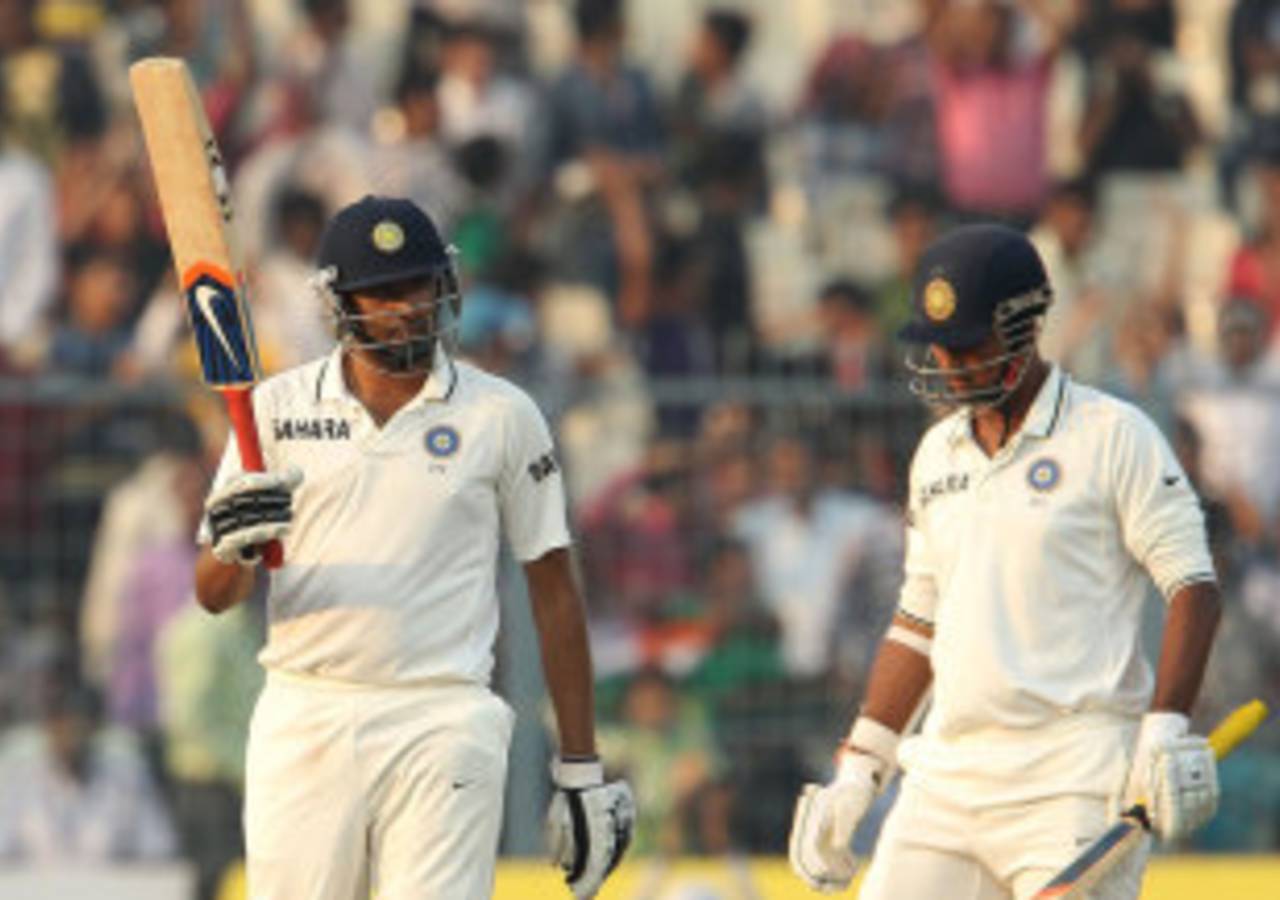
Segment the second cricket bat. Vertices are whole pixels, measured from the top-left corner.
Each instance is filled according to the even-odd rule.
[[[232,225],[233,213],[228,179],[197,89],[184,60],[153,56],[130,66],[129,79],[142,127],[179,282],[198,349],[204,380],[224,397],[244,470],[263,471],[264,465],[250,394],[261,372]],[[276,569],[282,562],[281,546],[275,540],[262,549],[267,567]]]
[[[1060,900],[1083,897],[1088,890],[1100,882],[1143,838],[1150,831],[1146,809],[1141,803],[1124,812],[1120,819],[1034,896],[1034,900]],[[1208,739],[1217,759],[1222,759],[1251,734],[1266,718],[1268,710],[1263,701],[1255,700],[1237,709],[1212,731]]]

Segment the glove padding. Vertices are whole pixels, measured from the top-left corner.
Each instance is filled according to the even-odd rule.
[[[566,883],[577,900],[593,898],[604,881],[617,866],[630,843],[636,814],[634,799],[629,785],[623,781],[604,783],[602,765],[598,762],[558,762],[553,768],[556,791],[549,808],[547,820],[547,841],[552,862],[564,871]]]
[[[1179,713],[1153,712],[1143,718],[1131,767],[1120,799],[1121,813],[1137,803],[1144,803],[1152,831],[1163,840],[1174,841],[1186,837],[1211,819],[1217,809],[1219,797],[1216,757],[1206,738],[1188,734],[1189,725],[1187,717]]]
[[[212,541],[211,552],[223,564],[239,564],[252,567],[261,559],[261,546],[285,535],[293,519],[292,495],[303,479],[303,472],[296,465],[279,472],[243,472],[233,477],[211,494],[205,505]]]
[[[795,807],[789,842],[789,860],[793,871],[813,889],[826,894],[847,890],[859,865],[851,846],[853,835],[878,793],[888,766],[884,761],[868,753],[843,751],[833,782],[824,786],[811,783],[805,785]]]

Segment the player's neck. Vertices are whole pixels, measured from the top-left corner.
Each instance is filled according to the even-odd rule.
[[[1012,439],[1021,427],[1049,373],[1049,365],[1036,354],[1029,359],[1027,373],[1007,401],[997,406],[983,408],[974,412],[971,419],[972,434],[982,450],[989,456],[993,456]]]
[[[358,350],[343,354],[343,372],[348,388],[367,410],[377,425],[381,426],[420,392],[429,374],[425,371],[401,374],[388,372]]]

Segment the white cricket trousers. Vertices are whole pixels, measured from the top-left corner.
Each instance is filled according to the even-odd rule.
[[[380,900],[478,900],[492,896],[509,744],[514,716],[505,702],[482,685],[447,683],[390,688],[349,685],[272,672],[257,702],[251,723],[247,757],[245,819],[248,900],[367,900],[372,883]]]
[[[863,900],[1023,900],[1032,896],[1112,824],[1106,799],[1090,795],[1063,795],[1030,802],[978,809],[965,808],[929,793],[907,776],[881,833],[859,896]],[[1089,894],[1093,900],[1137,900],[1149,849],[1145,843]]]

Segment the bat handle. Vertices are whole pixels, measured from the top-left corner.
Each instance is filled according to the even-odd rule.
[[[266,470],[253,411],[251,392],[247,389],[236,389],[223,392],[236,440],[240,458],[245,471],[260,472]],[[278,540],[271,540],[262,549],[263,559],[267,569],[278,569],[283,563],[282,548]]]

